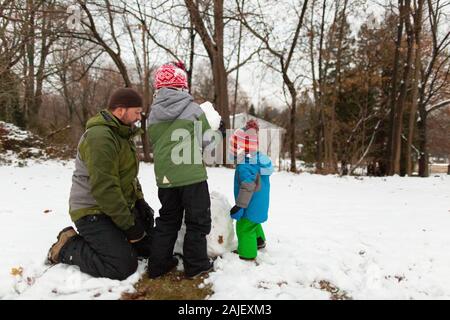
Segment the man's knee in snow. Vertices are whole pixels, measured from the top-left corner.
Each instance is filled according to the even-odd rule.
[[[116,280],[124,280],[136,272],[138,265],[138,261],[137,257],[134,253],[129,256],[121,259],[116,264],[112,264],[108,266],[105,277]]]

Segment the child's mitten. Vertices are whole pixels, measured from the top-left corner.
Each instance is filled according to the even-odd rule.
[[[244,209],[235,205],[230,211],[231,218],[232,218],[238,221],[239,220],[241,219],[244,213]]]

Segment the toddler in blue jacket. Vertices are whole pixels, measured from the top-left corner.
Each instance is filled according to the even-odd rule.
[[[273,167],[270,158],[266,155],[258,151],[258,134],[259,128],[258,123],[254,120],[249,120],[244,128],[236,130],[231,137],[230,145],[231,155],[237,162],[234,180],[234,192],[236,204],[230,211],[231,217],[236,220],[236,232],[238,240],[238,247],[237,252],[240,258],[246,260],[254,260],[257,255],[257,250],[265,247],[265,236],[261,224],[268,220],[268,215],[270,192],[270,176],[273,172]]]

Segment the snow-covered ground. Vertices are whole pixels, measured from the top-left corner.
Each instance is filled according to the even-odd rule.
[[[260,252],[256,263],[241,261],[235,254],[227,253],[215,261],[215,270],[206,281],[212,282],[214,293],[211,299],[330,299],[330,293],[320,289],[320,283],[328,282],[353,299],[450,299],[450,176],[443,175],[426,179],[393,177],[387,178],[361,178],[311,175],[307,174],[295,175],[284,172],[272,175],[271,207],[268,221],[264,225],[268,246]],[[146,268],[142,262],[137,273],[122,282],[105,279],[96,279],[81,273],[77,267],[61,265],[46,269],[43,262],[49,246],[55,241],[58,231],[71,223],[67,212],[73,162],[48,161],[41,164],[29,162],[27,167],[0,166],[0,299],[117,299],[123,291],[130,290]],[[233,170],[218,168],[208,168],[210,190],[223,194],[232,203]],[[152,166],[143,164],[139,175],[147,199],[156,211],[160,208]]]

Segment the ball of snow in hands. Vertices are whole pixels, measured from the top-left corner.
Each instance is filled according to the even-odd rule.
[[[211,102],[206,101],[200,105],[201,108],[204,112],[210,126],[212,130],[218,130],[220,125],[221,117],[217,111],[214,108]]]

